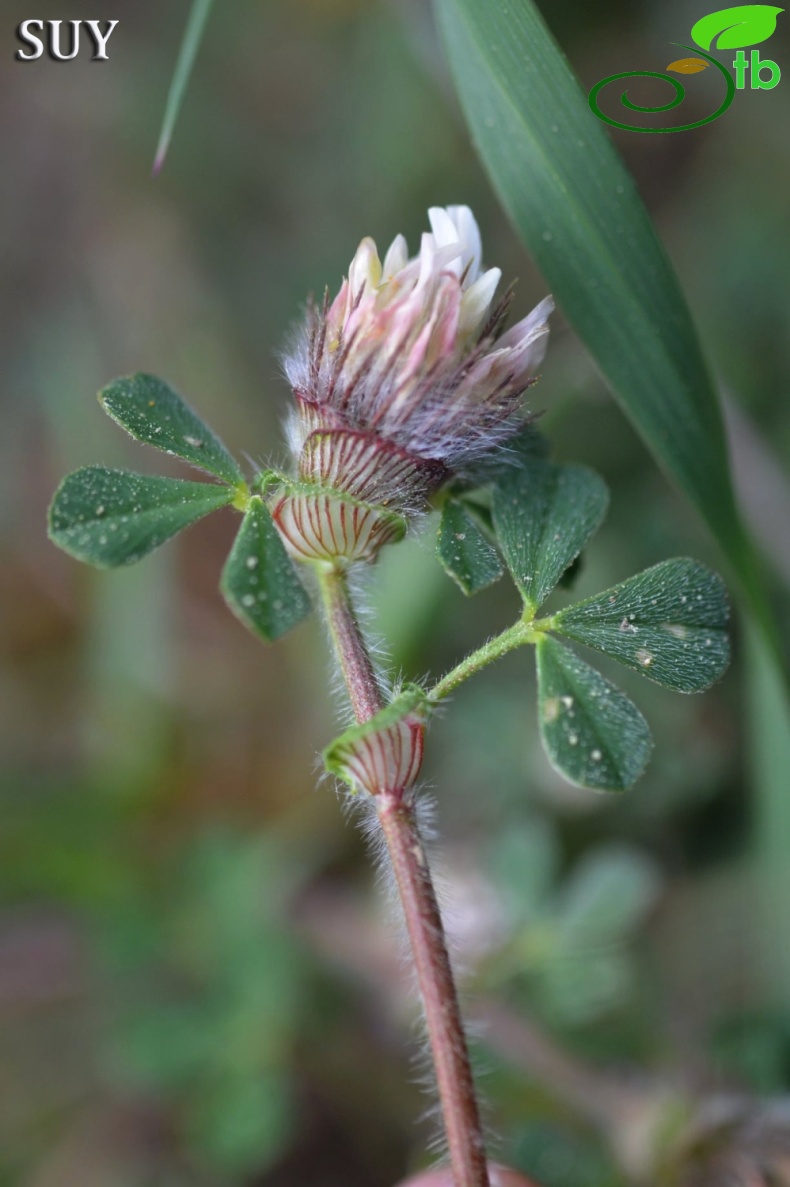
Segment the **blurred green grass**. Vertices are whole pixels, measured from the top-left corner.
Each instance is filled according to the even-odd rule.
[[[87,462],[161,468],[103,418],[92,394],[115,375],[145,367],[181,388],[235,451],[278,460],[288,396],[276,354],[308,291],[336,284],[361,235],[418,237],[428,204],[468,201],[478,214],[488,258],[519,278],[516,316],[543,294],[542,282],[499,211],[469,144],[425,5],[366,0],[245,2],[212,21],[163,176],[153,183],[149,165],[185,12],[145,0],[123,15],[108,64],[13,63],[13,31],[29,6],[3,0],[0,123],[6,183],[0,195],[3,432],[0,436],[3,753],[0,864],[0,1182],[40,1187],[257,1183],[386,1187],[419,1158],[431,1126],[412,1124],[425,1103],[414,1081],[407,1007],[382,1003],[381,978],[395,978],[392,941],[362,843],[325,783],[315,792],[316,756],[334,730],[322,628],[313,620],[273,649],[252,647],[215,588],[234,525],[223,512],[136,569],[110,575],[85,571],[54,550],[43,533],[46,504],[62,473]],[[457,929],[474,966],[474,934],[491,919],[464,907],[464,889],[492,882],[491,855],[511,835],[544,818],[557,853],[553,892],[560,896],[581,862],[612,842],[661,871],[661,896],[625,947],[629,975],[589,1021],[544,1008],[539,976],[496,981],[495,987],[583,1054],[758,1092],[788,1090],[786,972],[773,965],[757,915],[764,870],[783,851],[781,832],[751,845],[761,767],[748,758],[742,640],[736,639],[736,663],[723,683],[703,698],[681,698],[614,673],[650,718],[658,745],[648,775],[629,796],[612,802],[568,789],[548,767],[538,746],[530,659],[516,654],[463,690],[432,728],[426,775],[435,786],[444,853],[458,897]],[[789,573],[785,516],[766,480],[770,458],[787,459],[790,436],[787,276],[790,89],[743,94],[722,121],[686,137],[615,136],[678,267],[717,376],[758,431],[757,453],[734,443],[753,518],[769,524],[778,583]],[[533,401],[559,456],[599,467],[612,489],[612,512],[583,565],[575,593],[592,592],[669,555],[690,554],[716,564],[714,548],[612,403],[560,317]],[[423,534],[385,558],[370,587],[395,663],[408,677],[441,670],[516,614],[516,595],[502,583],[468,602],[433,562],[431,519]],[[564,1187],[623,1182],[594,1137],[521,1072],[482,1047],[487,1095],[504,1156]],[[684,2],[657,10],[626,2],[597,8],[566,0],[548,15],[584,84],[656,54],[700,13]],[[354,953],[331,937],[349,905],[367,921]],[[87,0],[74,0],[68,17],[96,16]]]

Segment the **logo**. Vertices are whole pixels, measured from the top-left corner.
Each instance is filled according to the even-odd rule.
[[[59,61],[72,61],[80,55],[81,43],[80,32],[84,28],[86,34],[85,41],[93,61],[108,61],[107,44],[111,35],[118,24],[118,20],[106,21],[107,29],[102,33],[100,21],[96,20],[43,20],[33,19],[23,21],[18,28],[17,35],[26,48],[17,50],[16,59],[23,62],[36,60],[47,54],[51,59]],[[68,26],[68,30],[63,29],[64,24]]]
[[[777,63],[766,58],[761,58],[758,50],[751,48],[748,58],[744,50],[762,43],[772,36],[776,28],[777,15],[784,9],[767,5],[758,4],[732,7],[712,13],[698,20],[690,30],[695,46],[673,43],[695,55],[681,58],[670,63],[665,69],[674,73],[692,75],[712,67],[722,75],[725,86],[725,95],[719,107],[713,114],[693,122],[669,127],[640,127],[619,121],[604,113],[599,106],[599,95],[604,88],[621,80],[639,78],[660,79],[670,84],[675,96],[663,105],[643,106],[629,100],[627,87],[620,95],[620,104],[631,112],[651,115],[672,111],[685,100],[685,90],[681,82],[667,73],[643,70],[622,72],[607,77],[593,86],[588,97],[589,107],[598,118],[619,129],[645,133],[667,133],[691,130],[712,122],[723,114],[733,102],[736,90],[744,90],[748,86],[753,90],[771,90],[780,82],[781,70]],[[734,50],[738,52],[731,64],[734,74],[707,50]]]

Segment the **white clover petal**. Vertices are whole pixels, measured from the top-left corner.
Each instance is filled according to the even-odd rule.
[[[455,205],[447,207],[447,212],[456,227],[459,239],[464,249],[462,259],[462,271],[466,270],[465,286],[470,286],[477,280],[482,264],[482,243],[478,224],[470,208],[465,205]]]
[[[451,272],[458,276],[458,269],[455,265],[459,261],[461,253],[461,245],[457,240],[446,244],[437,244],[435,237],[432,233],[423,233],[421,240],[421,245],[419,258],[420,270],[416,288],[422,288],[431,287],[439,278],[443,272]]]
[[[538,334],[547,331],[547,319],[556,307],[553,298],[550,294],[540,302],[528,315],[502,335],[497,344],[497,348],[508,347],[516,347],[525,341],[529,342]]]
[[[447,248],[452,247],[457,249],[452,261],[451,269],[455,275],[460,277],[464,266],[464,246],[455,223],[446,209],[438,207],[429,208],[428,214],[433,234],[433,239],[437,248]]]
[[[398,234],[395,238],[386,253],[382,268],[381,280],[382,284],[391,279],[405,268],[409,261],[407,240],[404,235]]]
[[[349,281],[352,301],[356,301],[366,286],[372,289],[378,288],[381,277],[381,266],[375,241],[369,237],[365,237],[361,242],[349,267]]]
[[[418,287],[424,287],[429,284],[436,270],[436,257],[437,245],[433,234],[425,232],[421,237],[420,251],[418,257],[420,268],[418,283]]]
[[[549,327],[547,323],[543,323],[531,335],[516,346],[509,349],[507,362],[508,368],[517,380],[524,380],[534,376],[537,369],[544,359],[548,343]]]
[[[500,268],[493,268],[488,270],[463,292],[461,299],[461,309],[459,325],[459,333],[464,336],[471,335],[481,327],[489,311],[494,295],[502,274]]]

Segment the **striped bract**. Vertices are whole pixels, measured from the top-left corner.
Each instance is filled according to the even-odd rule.
[[[300,476],[304,481],[345,493],[361,501],[379,506],[409,507],[420,504],[431,490],[439,485],[447,473],[442,463],[419,458],[368,432],[345,429],[330,429],[313,432],[307,437],[300,456]]]
[[[295,559],[302,561],[372,561],[384,544],[399,540],[405,534],[406,524],[402,518],[386,510],[328,492],[317,490],[290,493],[280,498],[271,509],[272,517],[288,550]]]
[[[412,787],[419,773],[423,756],[425,727],[421,716],[413,713],[396,722],[340,744],[335,753],[336,769],[350,785],[371,795],[403,792]]]

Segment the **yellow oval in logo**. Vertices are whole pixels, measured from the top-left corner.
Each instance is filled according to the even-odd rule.
[[[679,73],[690,74],[695,73],[707,68],[708,64],[705,60],[694,57],[690,57],[675,61],[667,66],[667,70]]]

